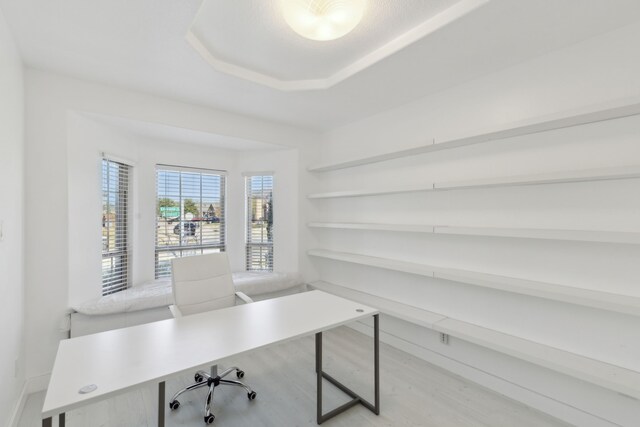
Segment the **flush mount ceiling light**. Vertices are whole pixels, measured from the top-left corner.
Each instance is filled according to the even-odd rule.
[[[338,39],[354,29],[362,19],[364,12],[366,0],[281,0],[285,20],[294,31],[305,38],[322,41]]]

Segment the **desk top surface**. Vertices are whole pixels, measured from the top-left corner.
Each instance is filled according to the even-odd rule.
[[[43,417],[49,417],[148,383],[157,383],[179,373],[208,367],[221,359],[295,338],[305,336],[377,314],[376,309],[320,291],[308,292],[172,319],[60,341],[43,409]],[[81,388],[95,383],[97,390],[87,394],[79,394]]]

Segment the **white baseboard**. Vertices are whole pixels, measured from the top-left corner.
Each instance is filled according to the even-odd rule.
[[[45,390],[49,384],[50,374],[46,374],[40,376],[29,378],[24,382],[18,399],[15,405],[7,424],[8,427],[17,427],[27,400],[30,394]]]
[[[24,407],[29,393],[27,384],[26,380],[24,383],[17,401],[9,418],[7,426],[10,427],[17,427]]]
[[[620,425],[607,421],[531,390],[525,388],[501,378],[460,362],[456,360],[380,330],[380,337],[381,341],[452,373],[526,405],[570,424],[578,426],[591,427],[615,427]],[[347,325],[354,329],[370,336],[374,335],[372,326],[358,322]]]

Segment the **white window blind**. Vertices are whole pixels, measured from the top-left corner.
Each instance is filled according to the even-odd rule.
[[[129,190],[129,184],[130,166],[122,163],[107,159],[102,159],[102,166],[102,294],[106,295],[125,290],[129,285],[129,240],[128,236]]]
[[[245,176],[246,195],[246,270],[273,270],[273,175]]]
[[[156,225],[155,278],[171,276],[171,259],[179,257],[225,251],[225,172],[163,165],[157,165],[156,170],[157,196],[156,201]]]

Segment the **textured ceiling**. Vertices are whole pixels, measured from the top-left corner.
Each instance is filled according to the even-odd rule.
[[[640,0],[494,0],[327,90],[283,92],[215,71],[184,39],[202,3],[197,0],[0,0],[0,6],[27,65],[134,90],[307,128],[326,130],[387,110],[506,67],[631,23],[640,19]],[[402,16],[411,15],[410,0],[388,0],[389,9]],[[260,40],[228,38],[224,39],[231,51],[246,45],[261,44]],[[219,3],[240,3],[249,4],[250,0],[220,0]]]

